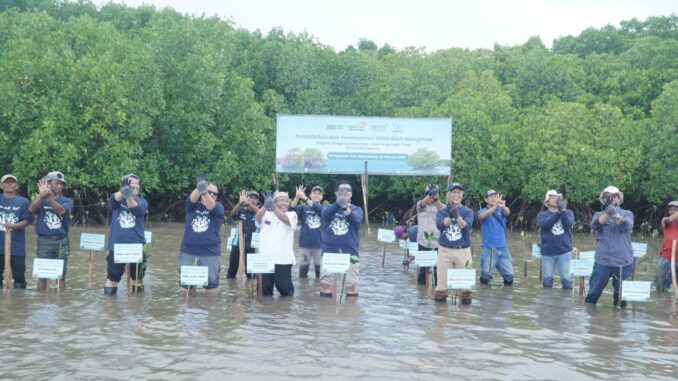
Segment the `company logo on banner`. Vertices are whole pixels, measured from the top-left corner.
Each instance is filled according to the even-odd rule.
[[[277,115],[276,172],[287,173],[358,174],[363,173],[367,161],[369,174],[386,175],[449,175],[451,171],[451,144],[452,120],[447,118],[390,118],[300,115]]]

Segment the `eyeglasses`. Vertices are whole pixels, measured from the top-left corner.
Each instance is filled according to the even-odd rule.
[[[207,192],[209,195],[217,197],[218,196],[218,192],[214,192],[209,190]]]
[[[350,187],[341,187],[337,189],[339,190],[338,191],[352,192],[352,188]]]

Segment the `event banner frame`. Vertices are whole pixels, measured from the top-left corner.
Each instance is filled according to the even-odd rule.
[[[452,118],[403,118],[303,115],[290,115],[278,114],[276,124],[276,173],[364,174],[366,161],[370,174],[381,175],[416,176],[447,176],[451,173],[452,131]]]

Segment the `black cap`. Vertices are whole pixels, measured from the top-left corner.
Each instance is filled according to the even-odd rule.
[[[449,183],[447,189],[448,192],[454,190],[454,189],[458,189],[462,191],[464,191],[464,187],[460,183],[456,182],[451,182],[453,183]]]

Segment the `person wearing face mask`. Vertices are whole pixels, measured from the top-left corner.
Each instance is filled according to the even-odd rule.
[[[275,191],[274,195],[270,193],[266,195],[263,208],[260,208],[256,214],[256,225],[260,230],[260,252],[272,255],[275,265],[273,274],[262,274],[262,290],[264,296],[272,296],[274,285],[281,296],[292,296],[294,292],[291,272],[293,266],[296,262],[293,248],[294,240],[294,234],[298,220],[296,212],[289,210],[289,198],[288,193]]]
[[[634,218],[632,212],[619,208],[625,198],[623,194],[616,186],[608,186],[601,192],[599,197],[603,210],[595,213],[591,223],[591,228],[596,238],[594,265],[589,284],[589,291],[585,299],[587,303],[596,304],[603,291],[612,277],[614,290],[613,297],[615,306],[626,307],[626,301],[622,301],[619,294],[620,290],[620,281],[631,277],[633,264],[633,250],[631,240]]]
[[[548,209],[537,214],[537,219],[540,229],[543,282],[543,288],[552,288],[554,281],[554,271],[557,266],[563,290],[572,288],[572,279],[570,271],[570,264],[572,253],[572,227],[574,220],[574,216],[571,210],[567,210],[565,201],[563,199],[562,194],[558,193],[554,190],[549,190],[545,196],[544,205]]]
[[[125,271],[126,263],[115,263],[114,250],[114,244],[145,244],[144,225],[144,217],[148,207],[147,201],[139,196],[140,188],[140,179],[138,175],[131,173],[122,177],[120,189],[109,197],[108,204],[112,214],[111,225],[108,241],[107,270],[107,277],[104,287],[104,294],[109,295],[116,295],[119,283]],[[139,292],[143,290],[143,281],[144,271],[141,267],[142,263],[130,263],[130,276],[133,281],[132,292]]]
[[[416,203],[418,229],[416,239],[418,243],[418,251],[434,251],[438,249],[439,245],[439,230],[436,223],[437,213],[445,207],[440,201],[440,191],[437,184],[431,182],[425,189],[424,197]],[[419,267],[417,283],[422,285],[426,283],[425,276],[429,268]],[[433,279],[434,285],[438,279]],[[434,275],[436,270],[434,269]]]
[[[506,236],[507,230],[507,224],[506,217],[511,213],[502,197],[496,190],[488,190],[485,195],[485,201],[487,205],[478,212],[481,228],[482,237],[481,246],[481,271],[480,282],[483,284],[488,284],[492,278],[491,272],[493,268],[497,269],[501,275],[505,286],[510,286],[513,284],[514,276],[511,253],[508,248]]]
[[[63,173],[56,171],[48,173],[45,177],[38,182],[39,194],[29,207],[30,212],[36,216],[37,249],[36,254],[37,258],[58,259],[63,259],[63,274],[59,282],[59,289],[65,289],[68,259],[70,252],[68,233],[70,216],[73,208],[73,200],[63,196],[63,189],[66,183]],[[47,279],[38,279],[37,289],[42,290],[47,289]]]
[[[203,176],[199,176],[196,180],[196,187],[189,195],[186,200],[185,207],[186,211],[184,232],[177,264],[177,269],[181,275],[181,266],[195,265],[208,267],[208,284],[204,288],[206,293],[217,293],[219,285],[219,275],[221,264],[221,246],[220,229],[224,219],[224,208],[221,202],[217,201],[218,195],[218,187]],[[194,290],[187,286],[181,286],[180,294],[183,295]]]
[[[301,227],[299,238],[299,249],[301,262],[299,266],[299,278],[307,278],[311,259],[313,257],[315,274],[316,279],[320,279],[322,239],[321,217],[323,206],[321,203],[323,199],[323,189],[319,186],[314,186],[311,190],[310,198],[306,196],[304,187],[300,185],[296,190],[296,194],[291,204],[291,209],[296,211]],[[305,203],[299,205],[300,200]]]
[[[454,182],[448,185],[446,194],[447,206],[437,212],[436,219],[437,228],[439,229],[437,271],[438,283],[435,289],[434,300],[437,302],[446,303],[448,294],[447,275],[448,269],[465,269],[472,263],[470,230],[474,220],[474,214],[472,210],[462,204],[464,189],[460,183]],[[461,303],[467,305],[472,303],[471,290],[461,290]]]
[[[346,296],[358,296],[359,254],[359,231],[363,218],[363,209],[351,204],[352,190],[350,184],[344,181],[340,181],[335,188],[336,201],[322,210],[323,244],[323,253],[339,253],[350,254],[350,265],[346,275]],[[332,274],[326,273],[323,267],[321,271],[321,282],[320,297],[332,297],[334,283]]]

